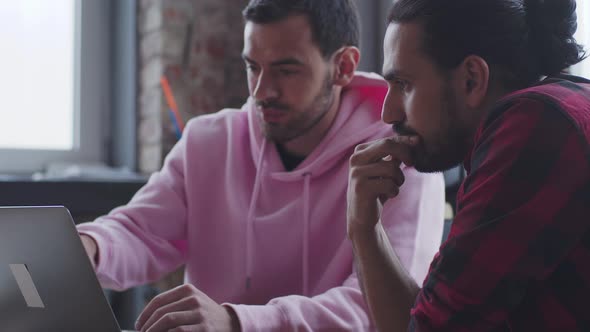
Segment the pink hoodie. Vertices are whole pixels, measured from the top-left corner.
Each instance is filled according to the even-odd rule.
[[[391,135],[391,128],[380,121],[380,112],[387,86],[379,76],[359,73],[344,93],[337,118],[323,141],[294,171],[286,172],[274,145],[262,137],[251,100],[240,110],[226,110],[191,120],[181,140],[169,154],[161,171],[153,175],[146,186],[139,191],[127,206],[121,207],[92,223],[80,225],[78,230],[95,238],[99,245],[98,277],[105,288],[123,289],[157,280],[182,265],[186,264],[185,282],[191,283],[219,303],[224,302],[235,310],[244,331],[274,331],[373,330],[353,266],[353,252],[346,234],[346,193],[348,174],[348,160],[356,145]],[[444,205],[444,186],[441,174],[420,174],[413,169],[405,168],[406,182],[399,196],[384,206],[382,221],[403,264],[420,285],[426,274],[430,261],[440,246]]]

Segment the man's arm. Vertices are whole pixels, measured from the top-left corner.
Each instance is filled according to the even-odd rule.
[[[182,139],[168,155],[161,171],[151,176],[149,181],[132,199],[129,204],[118,208],[93,222],[81,224],[77,227],[86,250],[95,259],[91,259],[102,287],[120,290],[153,281],[174,270],[184,262],[186,249],[182,240],[186,238],[186,214],[187,214],[184,172],[184,163],[186,144],[186,138],[191,132],[186,132]]]
[[[191,285],[184,285],[159,295],[147,305],[138,320],[136,328],[141,331],[168,331],[179,327],[220,331],[320,331],[367,331],[373,329],[355,276],[353,275],[341,287],[335,287],[324,293],[311,298],[297,295],[279,297],[264,305],[245,305],[225,304],[221,306]]]
[[[405,270],[400,260],[394,252],[387,236],[380,222],[373,230],[352,231],[350,237],[353,243],[354,250],[361,287],[366,298],[372,316],[379,331],[405,331],[409,321],[411,308],[420,289],[414,280]]]
[[[224,306],[232,308],[239,318],[242,332],[259,331],[367,331],[373,330],[373,325],[368,315],[366,306],[355,275],[353,274],[341,286],[335,287],[323,293],[313,297],[308,297],[297,295],[292,295],[275,298],[265,305],[249,305],[224,303]]]
[[[353,245],[358,270],[361,277],[361,286],[376,326],[381,331],[406,331],[410,317],[410,311],[420,288],[407,272],[391,246],[387,235],[379,221],[382,210],[382,203],[398,196],[401,187],[406,180],[401,171],[401,162],[411,166],[411,161],[408,145],[395,139],[385,139],[372,143],[359,145],[350,161],[350,173],[348,193],[348,233]],[[443,204],[442,196],[439,204]]]

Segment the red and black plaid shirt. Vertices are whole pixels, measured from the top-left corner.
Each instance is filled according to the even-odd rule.
[[[590,331],[590,81],[572,77],[547,80],[537,86],[514,93],[500,101],[478,130],[473,150],[465,164],[468,174],[458,194],[457,213],[449,237],[435,258],[413,309],[409,331]]]

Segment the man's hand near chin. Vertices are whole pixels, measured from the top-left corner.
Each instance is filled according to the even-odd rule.
[[[154,298],[146,307],[137,320],[135,328],[142,332],[169,332],[218,331],[236,332],[240,331],[239,319],[231,308],[222,306],[211,299],[206,295],[191,285],[183,285],[161,294]]]
[[[363,233],[372,234],[379,220],[383,204],[388,200],[396,197],[400,193],[400,188],[406,180],[402,168],[402,161],[407,167],[412,165],[411,151],[404,138],[398,137],[385,139],[359,145],[350,159],[350,165],[349,182],[347,194],[347,228],[349,236],[354,243],[355,236]],[[400,140],[405,140],[401,144]]]

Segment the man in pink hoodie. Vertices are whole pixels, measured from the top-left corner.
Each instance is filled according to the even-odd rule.
[[[155,174],[128,204],[91,223],[80,225],[78,229],[103,287],[122,289],[154,281],[184,264],[186,284],[156,297],[139,317],[136,328],[142,331],[283,331],[374,330],[353,267],[353,254],[346,228],[346,194],[349,159],[357,144],[391,136],[391,128],[380,121],[380,112],[388,86],[380,77],[356,72],[360,56],[358,15],[353,0],[252,0],[244,11],[246,23],[243,57],[247,67],[250,97],[241,110],[228,109],[190,121],[180,141],[169,154],[161,171]],[[382,220],[393,246],[411,275],[421,282],[441,241],[444,202],[444,187],[441,175],[420,174],[413,169],[403,167],[405,184],[401,193],[384,207]]]

